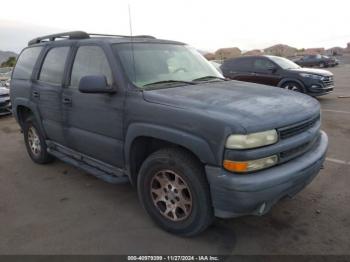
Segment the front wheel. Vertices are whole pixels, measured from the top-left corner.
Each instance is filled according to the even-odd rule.
[[[304,92],[303,89],[300,84],[299,84],[295,82],[286,82],[288,83],[284,83],[282,86],[283,89],[285,89],[289,90],[303,93]]]
[[[205,230],[211,223],[213,219],[213,213],[208,182],[207,182],[203,168],[193,156],[186,151],[179,149],[169,148],[157,151],[149,156],[142,165],[138,177],[138,192],[139,198],[143,206],[152,219],[162,228],[167,231],[176,234],[184,236],[193,236]]]

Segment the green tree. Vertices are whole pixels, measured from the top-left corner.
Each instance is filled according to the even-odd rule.
[[[6,61],[2,63],[1,63],[0,67],[14,67],[16,62],[16,57],[11,56],[11,57],[8,58],[7,61]]]

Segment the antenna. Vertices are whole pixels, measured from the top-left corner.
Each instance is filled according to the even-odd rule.
[[[134,50],[133,35],[132,28],[132,24],[131,11],[130,4],[128,4],[129,21],[129,28],[130,32],[131,46],[132,57],[133,69],[133,77],[134,83],[136,80],[136,68],[135,63]]]

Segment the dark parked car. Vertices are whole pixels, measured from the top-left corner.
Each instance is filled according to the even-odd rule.
[[[131,182],[136,188],[142,205],[156,223],[169,232],[187,236],[196,234],[206,229],[215,216],[225,218],[251,214],[264,215],[281,198],[294,195],[312,181],[319,171],[324,161],[328,142],[327,136],[320,128],[320,106],[317,100],[299,93],[248,83],[227,80],[201,55],[193,48],[179,42],[158,39],[148,36],[116,36],[98,37],[81,31],[41,37],[30,41],[29,46],[21,52],[11,80],[11,97],[15,116],[23,132],[26,147],[29,155],[34,162],[41,164],[50,162],[54,156],[111,183]]]
[[[0,116],[5,115],[11,114],[11,103],[10,98],[9,89],[4,87],[0,87]]]
[[[329,67],[333,67],[339,64],[339,62],[336,58],[330,57],[323,55],[317,54],[319,55],[308,55],[294,61],[296,63],[301,66],[306,67],[322,67],[320,68]]]
[[[327,94],[333,91],[334,83],[333,74],[327,70],[302,68],[293,62],[285,58],[274,56],[247,56],[226,60],[221,67],[222,70],[225,77],[236,80],[250,82],[279,87],[307,94],[313,96],[318,96]]]

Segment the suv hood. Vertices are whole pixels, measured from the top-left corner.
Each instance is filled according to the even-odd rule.
[[[297,73],[305,73],[314,74],[322,76],[333,76],[333,73],[329,72],[330,71],[320,69],[306,68],[299,68],[297,69],[288,69],[289,71]]]
[[[198,114],[202,114],[217,121],[222,121],[234,127],[240,126],[247,132],[254,132],[281,127],[299,122],[315,116],[319,114],[320,108],[318,101],[308,96],[296,92],[268,86],[238,81],[227,81],[223,82],[209,82],[201,84],[153,90],[145,90],[143,93],[145,101],[193,111]]]

